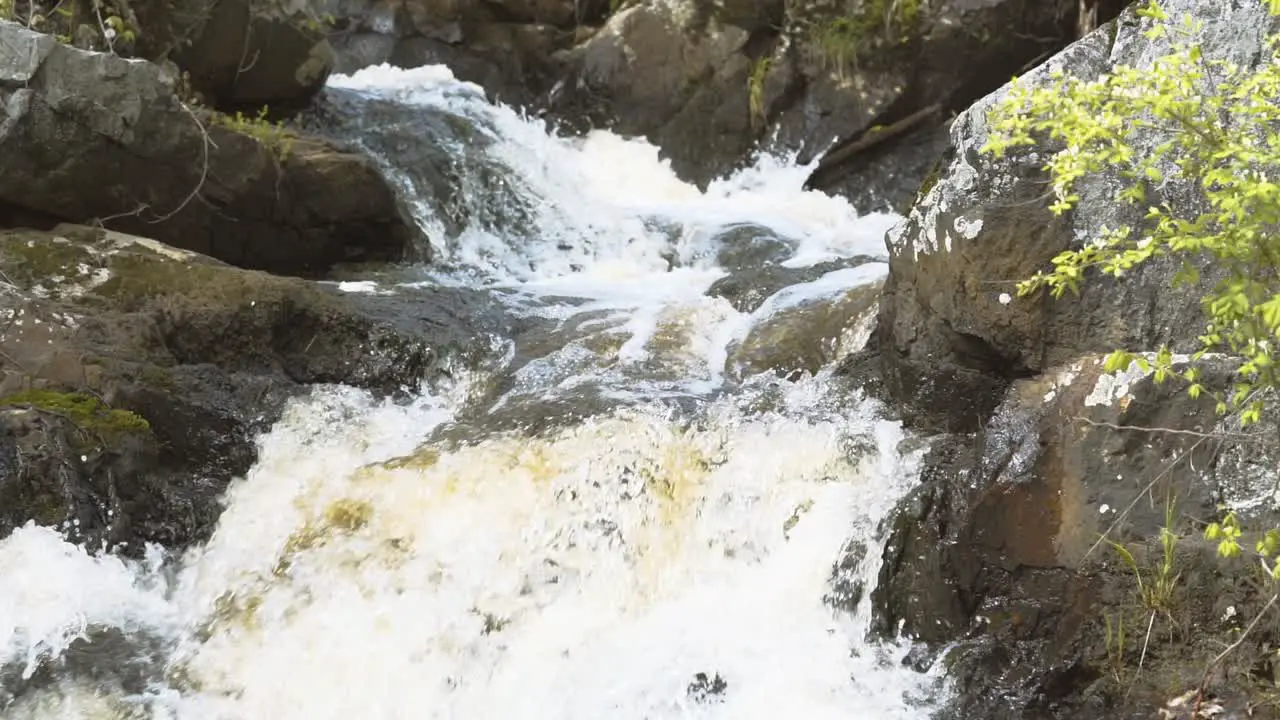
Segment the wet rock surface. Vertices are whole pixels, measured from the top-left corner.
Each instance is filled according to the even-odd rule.
[[[402,214],[396,196],[369,160],[322,142],[281,132],[247,134],[216,125],[208,114],[183,104],[174,93],[174,80],[158,65],[73,48],[13,23],[0,23],[0,104],[5,108],[0,128],[0,207],[0,221],[42,219],[75,222],[103,221],[107,227],[154,238],[244,267],[294,275],[318,275],[343,262],[393,261],[415,256],[416,232]]]
[[[266,105],[276,117],[283,117],[307,104],[324,83],[332,64],[332,50],[325,38],[325,18],[298,4],[263,0],[110,0],[92,5],[34,1],[8,4],[4,11],[4,18],[83,50],[92,50],[152,62],[184,76],[184,84],[207,105],[225,111],[245,110],[253,114]]]
[[[440,293],[419,303],[374,304],[374,298],[352,297],[328,285],[233,268],[212,259],[118,233],[77,226],[60,226],[55,232],[7,231],[0,235],[0,268],[5,278],[0,345],[0,536],[29,520],[66,529],[72,539],[137,552],[145,541],[177,548],[207,537],[221,509],[218,498],[230,479],[247,471],[257,456],[253,438],[278,418],[285,402],[315,383],[342,383],[393,396],[437,375],[441,355],[473,343],[469,320],[493,311],[463,294],[446,300]]]

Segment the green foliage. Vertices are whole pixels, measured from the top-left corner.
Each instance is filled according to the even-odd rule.
[[[861,0],[856,6],[844,14],[814,26],[810,32],[809,44],[818,60],[827,68],[834,69],[839,77],[844,78],[850,69],[864,53],[888,43],[904,43],[909,40],[921,14],[921,0]]]
[[[14,4],[13,0],[0,0],[0,20],[14,20]]]
[[[1119,66],[1098,80],[1084,81],[1055,71],[1040,88],[1015,82],[1008,98],[991,112],[993,135],[984,150],[999,155],[1013,148],[1033,145],[1046,136],[1065,147],[1048,161],[1056,214],[1068,211],[1079,199],[1075,186],[1082,177],[1105,172],[1121,178],[1128,184],[1116,194],[1115,201],[1146,209],[1140,226],[1108,228],[1082,248],[1066,250],[1052,259],[1052,267],[1019,284],[1020,296],[1046,288],[1055,297],[1078,292],[1089,270],[1120,277],[1154,258],[1171,258],[1181,263],[1173,285],[1200,284],[1198,263],[1209,262],[1224,277],[1203,295],[1202,304],[1209,321],[1193,362],[1208,353],[1225,353],[1242,359],[1233,393],[1217,394],[1219,413],[1237,409],[1244,425],[1258,420],[1262,407],[1258,391],[1280,385],[1275,353],[1280,334],[1280,237],[1274,230],[1280,219],[1280,86],[1280,38],[1269,39],[1269,58],[1256,70],[1245,70],[1227,61],[1205,58],[1194,38],[1201,27],[1190,16],[1174,24],[1154,1],[1138,12],[1149,21],[1148,38],[1173,37],[1172,51],[1146,69]],[[1174,371],[1172,354],[1164,348],[1153,362],[1157,382],[1181,374],[1195,397],[1205,390],[1195,369]],[[1195,188],[1204,199],[1204,212],[1150,198],[1162,187]],[[1125,367],[1135,356],[1122,352],[1111,356],[1109,368]],[[1165,139],[1151,148],[1143,140],[1152,136]],[[1266,0],[1276,10],[1280,0]]]
[[[1238,557],[1243,551],[1241,540],[1243,532],[1235,512],[1227,512],[1221,521],[1208,524],[1204,532],[1205,539],[1218,542],[1218,554],[1225,558]],[[1254,544],[1254,550],[1261,565],[1271,579],[1280,581],[1280,529],[1273,528],[1265,532]]]
[[[1114,617],[1110,615],[1104,615],[1105,627],[1105,645],[1107,656],[1107,664],[1113,676],[1117,682],[1122,682],[1124,677],[1125,663],[1125,655],[1127,648],[1127,641],[1123,613],[1117,613]]]
[[[1145,576],[1132,552],[1122,544],[1107,540],[1135,576],[1138,596],[1141,606],[1149,612],[1161,614],[1172,620],[1175,591],[1181,574],[1176,570],[1176,550],[1178,537],[1172,529],[1176,523],[1175,503],[1171,497],[1166,504],[1165,522],[1160,531],[1161,556],[1156,566]]]
[[[0,398],[0,406],[26,407],[60,416],[75,424],[80,430],[106,442],[118,441],[125,436],[150,432],[150,425],[144,418],[130,411],[110,408],[96,397],[81,393],[65,393],[46,390],[26,390]]]
[[[253,138],[269,150],[278,162],[284,162],[292,149],[295,137],[282,123],[269,121],[269,107],[263,106],[255,117],[245,116],[241,111],[232,115],[213,113],[213,124]]]
[[[771,59],[767,56],[763,56],[752,62],[748,78],[748,99],[750,118],[752,127],[758,129],[763,126],[766,119],[766,112],[764,92],[765,84],[771,65]]]

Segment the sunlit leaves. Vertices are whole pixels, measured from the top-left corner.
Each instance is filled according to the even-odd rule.
[[[1103,229],[1098,236],[1051,259],[1051,267],[1018,284],[1020,297],[1046,289],[1054,298],[1078,294],[1088,278],[1101,274],[1121,277],[1154,258],[1171,257],[1178,263],[1174,287],[1200,285],[1204,268],[1211,268],[1215,284],[1206,290],[1201,302],[1209,322],[1196,358],[1212,351],[1241,359],[1236,390],[1217,399],[1219,412],[1236,411],[1244,424],[1259,420],[1262,405],[1255,390],[1280,386],[1274,347],[1280,340],[1280,127],[1280,41],[1269,39],[1270,60],[1246,72],[1230,62],[1205,57],[1195,40],[1201,26],[1190,16],[1175,21],[1153,0],[1137,10],[1151,34],[1171,37],[1171,51],[1148,68],[1116,67],[1109,74],[1087,82],[1057,69],[1036,84],[1018,81],[988,116],[991,130],[984,151],[998,155],[1048,142],[1059,149],[1044,163],[1051,182],[1053,214],[1069,213],[1080,200],[1077,185],[1082,179],[1104,173],[1127,183],[1115,191],[1115,202],[1148,207],[1140,226]],[[1204,204],[1197,209],[1192,202],[1166,203],[1158,199],[1170,188],[1199,188]],[[1152,364],[1157,382],[1178,376],[1165,349]],[[1108,370],[1122,369],[1139,358],[1114,353],[1108,360]],[[1206,392],[1198,377],[1186,379],[1193,397]],[[1266,0],[1273,13],[1280,14],[1280,0]]]

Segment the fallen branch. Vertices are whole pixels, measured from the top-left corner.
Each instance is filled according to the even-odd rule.
[[[1088,425],[1122,431],[1133,431],[1160,434],[1182,435],[1206,439],[1232,440],[1242,442],[1262,442],[1263,433],[1213,433],[1191,430],[1119,424],[1101,421],[1095,421],[1084,417],[1076,416],[1076,420]]]
[[[942,105],[935,103],[913,113],[898,121],[886,126],[877,126],[869,129],[847,143],[829,152],[820,160],[811,177],[817,177],[834,167],[844,163],[855,156],[882,144],[919,126],[942,110]]]

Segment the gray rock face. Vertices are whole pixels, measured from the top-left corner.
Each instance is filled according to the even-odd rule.
[[[940,436],[924,463],[921,483],[887,521],[889,536],[873,601],[877,632],[891,637],[900,631],[944,659],[958,692],[944,717],[1013,720],[1017,718],[1148,718],[1170,698],[1199,687],[1209,660],[1261,609],[1271,592],[1257,592],[1256,560],[1223,561],[1202,534],[1205,523],[1219,516],[1218,503],[1229,502],[1240,507],[1276,491],[1275,467],[1280,458],[1276,413],[1246,436],[1214,414],[1212,401],[1191,399],[1175,384],[1157,385],[1141,373],[1101,373],[1101,356],[1088,356],[1014,385],[981,434]],[[1264,657],[1275,638],[1268,633],[1252,638],[1212,678],[1207,690],[1239,710],[1269,686],[1249,670]],[[1160,576],[1162,526],[1176,534],[1171,592],[1155,606],[1145,600],[1134,573],[1150,588]],[[1268,504],[1242,511],[1242,522],[1253,531],[1242,544],[1251,549],[1259,530],[1275,526],[1280,517]],[[1208,370],[1209,383],[1219,388],[1228,384],[1227,365]],[[1135,557],[1135,570],[1100,536],[1104,533]],[[1123,648],[1108,630],[1122,621],[1129,636]]]
[[[291,136],[250,136],[212,125],[209,117],[182,104],[174,94],[172,81],[158,65],[69,47],[12,23],[0,21],[0,207],[73,223],[101,219],[109,227],[144,235],[245,267],[290,274],[318,274],[341,262],[398,260],[413,253],[415,235],[401,215],[395,195],[368,160],[317,141]]]
[[[846,365],[902,407],[904,418],[925,431],[944,431],[923,466],[922,483],[891,516],[879,584],[873,593],[879,633],[913,636],[926,654],[948,648],[945,662],[959,692],[943,718],[1150,718],[1174,696],[1199,688],[1209,661],[1253,618],[1272,591],[1256,589],[1256,560],[1222,561],[1201,534],[1225,503],[1242,509],[1245,526],[1257,532],[1280,522],[1273,501],[1280,458],[1276,410],[1248,435],[1215,415],[1212,401],[1190,399],[1178,382],[1158,386],[1140,372],[1103,373],[1100,359],[1115,347],[1151,352],[1167,341],[1177,350],[1191,349],[1203,327],[1198,288],[1169,289],[1174,268],[1156,262],[1117,281],[1088,278],[1079,298],[1029,300],[1001,297],[1063,250],[1090,240],[1100,229],[1139,221],[1114,200],[1119,178],[1098,176],[1081,183],[1078,208],[1056,219],[1048,210],[1042,166],[1054,148],[1046,145],[999,160],[977,152],[989,136],[985,113],[1005,95],[1000,90],[975,105],[953,123],[951,154],[938,181],[889,237],[890,268],[871,348]],[[1198,39],[1206,56],[1250,65],[1260,59],[1264,35],[1280,27],[1259,3],[1167,0],[1161,4],[1174,18],[1190,12],[1206,26]],[[1121,62],[1141,66],[1170,51],[1168,42],[1145,39],[1146,22],[1127,11],[1116,23],[1083,38],[1027,77],[1035,82],[1057,67],[1084,78],[1095,78]],[[1262,676],[1274,635],[1252,636],[1208,678],[1207,692],[1237,717],[1272,681]],[[1170,592],[1156,601],[1139,589],[1135,571],[1149,589],[1161,574],[1163,527],[1175,534]],[[1223,359],[1205,368],[1211,388],[1229,387],[1231,365]],[[1164,189],[1166,201],[1194,212],[1196,196],[1176,187]],[[1133,554],[1136,569],[1100,537],[1104,534]],[[1154,133],[1139,142],[1150,148],[1165,139]],[[1115,629],[1123,621],[1127,640],[1119,644]]]
[[[1193,346],[1204,325],[1197,288],[1169,289],[1174,265],[1156,261],[1136,270],[1123,279],[1091,278],[1078,298],[1011,299],[1016,283],[1048,265],[1050,258],[1095,236],[1100,229],[1139,222],[1139,212],[1113,202],[1119,178],[1093,176],[1080,184],[1081,201],[1074,211],[1058,218],[1049,213],[1043,164],[1052,148],[1038,147],[1001,160],[978,152],[988,139],[987,112],[1005,96],[1002,90],[983,99],[956,119],[952,131],[950,158],[939,180],[888,238],[890,271],[870,352],[876,353],[886,392],[906,405],[909,415],[924,427],[954,430],[972,428],[975,418],[991,411],[1004,381],[1042,371],[1085,353],[1119,348],[1150,349],[1166,342],[1183,351]],[[1114,27],[1103,28],[1075,44],[1026,77],[1034,81],[1059,67],[1081,78],[1093,78],[1117,64],[1150,62],[1169,47],[1144,41],[1136,15],[1125,14]],[[1266,11],[1248,2],[1240,9],[1202,8],[1189,1],[1167,4],[1172,16],[1190,10],[1207,23],[1204,40],[1205,53],[1247,64],[1258,60]],[[1174,188],[1163,199],[1186,206],[1194,200]],[[1164,139],[1154,134],[1145,140],[1153,146]],[[1251,28],[1247,34],[1230,34],[1238,27]],[[983,409],[976,415],[966,412],[971,406]]]

